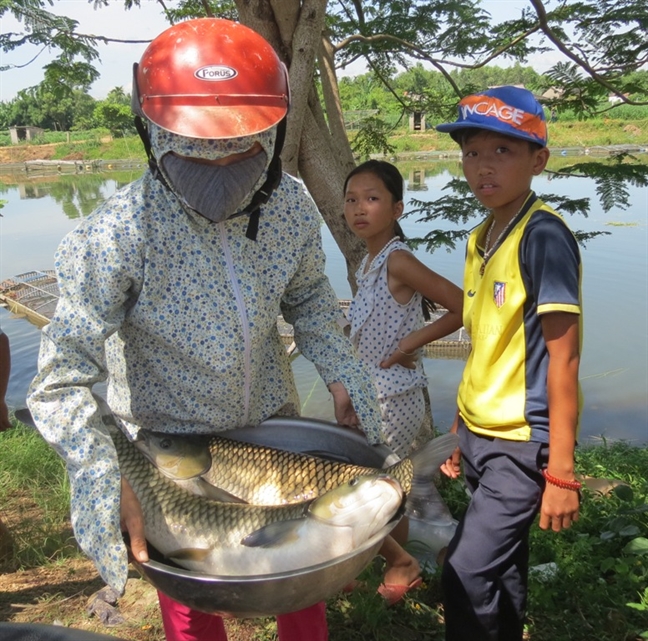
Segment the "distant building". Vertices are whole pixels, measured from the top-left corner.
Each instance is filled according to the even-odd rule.
[[[610,94],[608,97],[608,102],[614,104],[619,103],[623,101],[621,97],[615,94]],[[626,93],[622,95],[626,98],[629,98],[630,94]]]
[[[20,142],[33,140],[45,132],[45,130],[38,127],[30,126],[13,126],[9,128],[11,143],[14,144],[19,144]]]
[[[564,91],[562,88],[556,88],[552,87],[545,91],[539,98],[541,102],[545,100],[554,100],[562,98]]]

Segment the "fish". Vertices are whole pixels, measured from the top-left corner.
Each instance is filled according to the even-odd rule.
[[[163,474],[118,428],[107,426],[116,448],[120,472],[131,486],[141,505],[147,541],[164,556],[184,568],[210,575],[223,576],[262,575],[293,571],[327,562],[351,553],[375,537],[383,537],[399,521],[404,509],[405,495],[398,481],[385,474],[359,475],[310,500],[277,506],[260,506],[241,503],[225,503],[194,495]]]
[[[458,436],[448,433],[435,438],[418,449],[409,456],[386,468],[376,468],[343,463],[304,453],[297,453],[260,445],[237,441],[216,435],[209,439],[212,465],[202,476],[208,483],[250,504],[263,505],[279,505],[300,502],[314,498],[358,476],[386,474],[399,482],[407,497],[408,503],[417,504],[426,503],[436,491],[433,480],[441,464],[447,460],[458,445]]]

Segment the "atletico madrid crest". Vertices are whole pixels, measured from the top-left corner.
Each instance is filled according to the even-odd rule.
[[[493,299],[497,308],[501,308],[505,302],[506,287],[506,283],[504,282],[495,281],[493,291]]]

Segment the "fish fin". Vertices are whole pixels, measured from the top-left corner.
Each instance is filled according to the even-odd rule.
[[[222,503],[247,503],[244,500],[226,491],[211,484],[201,477],[182,480],[174,479],[175,484],[191,493],[208,499]]]
[[[184,548],[182,549],[175,550],[165,555],[168,558],[175,561],[193,561],[200,562],[204,561],[207,556],[210,552],[210,548]]]
[[[459,437],[453,433],[447,433],[436,437],[413,452],[410,457],[413,467],[412,487],[408,495],[408,501],[424,500],[429,497],[430,485],[434,483],[434,478],[437,474],[441,465],[450,457],[459,444]],[[390,467],[385,470],[388,475]],[[401,464],[397,463],[393,468]]]
[[[275,522],[267,525],[253,532],[242,539],[241,544],[247,547],[261,547],[268,548],[296,542],[299,538],[298,529],[303,522],[303,519],[291,519],[293,520]]]
[[[200,488],[206,498],[223,503],[235,503],[246,504],[246,501],[228,492],[221,488],[215,486],[206,481],[204,478],[196,479],[196,483]]]

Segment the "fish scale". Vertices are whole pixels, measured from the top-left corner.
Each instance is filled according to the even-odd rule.
[[[241,442],[215,435],[209,442],[213,466],[202,476],[207,482],[247,502],[262,505],[273,505],[298,502],[311,499],[359,476],[385,474],[398,481],[406,494],[411,491],[414,474],[414,461],[408,457],[389,467],[384,469],[341,463],[302,453],[297,453],[260,445]],[[423,457],[425,452],[421,452],[418,457]]]

